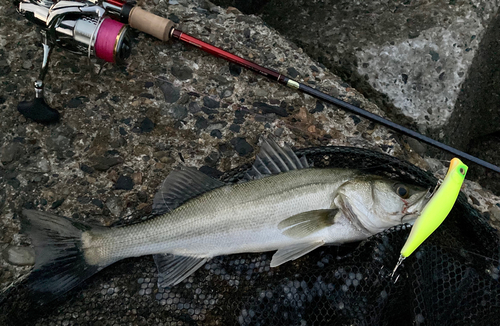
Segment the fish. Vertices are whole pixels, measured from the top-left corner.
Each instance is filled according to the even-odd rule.
[[[369,175],[357,170],[332,168],[315,168],[309,164],[305,155],[300,158],[286,145],[282,147],[271,139],[262,139],[260,151],[244,182],[230,184],[214,179],[194,168],[183,166],[169,173],[153,200],[153,217],[138,223],[117,227],[96,226],[46,212],[24,209],[21,219],[21,231],[30,237],[35,250],[35,265],[28,279],[29,288],[41,305],[48,303],[106,267],[125,258],[152,255],[158,269],[158,287],[174,287],[194,273],[213,257],[238,253],[275,251],[269,267],[276,267],[301,257],[326,244],[340,244],[362,240],[399,224],[414,222],[427,203],[429,190],[376,175]]]

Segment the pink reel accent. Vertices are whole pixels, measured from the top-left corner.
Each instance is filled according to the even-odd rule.
[[[124,24],[114,20],[110,18],[105,18],[100,25],[96,39],[95,46],[95,53],[97,57],[103,59],[108,62],[116,62],[116,46],[118,39],[123,27],[125,26]]]

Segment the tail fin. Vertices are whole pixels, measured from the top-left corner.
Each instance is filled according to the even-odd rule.
[[[23,210],[23,216],[21,220],[22,231],[30,237],[35,248],[35,266],[28,279],[28,286],[36,297],[36,301],[41,304],[48,303],[74,287],[106,266],[91,265],[86,262],[82,245],[82,233],[93,228],[88,225],[49,213],[31,210]]]

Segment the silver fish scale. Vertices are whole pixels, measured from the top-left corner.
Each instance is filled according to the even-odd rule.
[[[327,209],[331,207],[337,189],[345,182],[355,177],[358,172],[351,170],[321,169],[298,170],[244,183],[222,187],[211,191],[189,201],[173,211],[140,224],[110,230],[108,234],[100,235],[91,245],[101,247],[99,253],[104,261],[111,261],[120,258],[160,253],[171,253],[201,257],[209,257],[240,252],[257,252],[273,250],[290,245],[297,241],[281,234],[277,227],[280,221],[299,213],[316,209]]]

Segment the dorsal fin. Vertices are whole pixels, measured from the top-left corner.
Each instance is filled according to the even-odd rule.
[[[154,214],[163,214],[172,210],[178,207],[188,200],[209,191],[225,185],[222,181],[216,180],[193,168],[181,166],[181,168],[170,173],[162,183],[159,190],[154,197],[152,209]]]
[[[281,148],[273,139],[262,138],[260,150],[253,165],[251,170],[245,175],[249,179],[259,179],[265,176],[299,169],[310,168],[304,155],[300,160],[290,147],[286,145]]]

